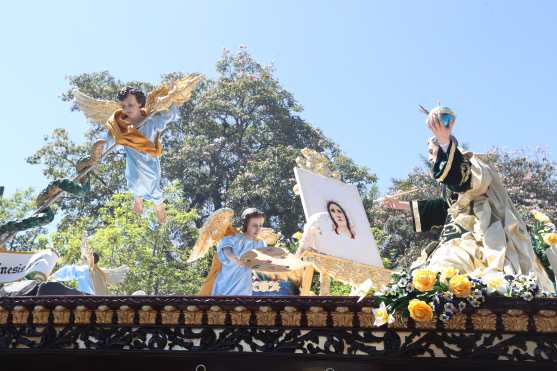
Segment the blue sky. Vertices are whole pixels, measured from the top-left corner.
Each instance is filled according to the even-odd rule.
[[[417,111],[417,104],[433,106],[438,100],[454,109],[458,116],[456,135],[472,149],[482,152],[495,145],[508,150],[546,148],[555,161],[555,123],[557,47],[557,1],[349,1],[58,1],[21,1],[4,2],[0,16],[1,59],[0,70],[3,144],[0,148],[1,185],[5,185],[7,195],[19,188],[32,186],[38,189],[46,184],[39,167],[26,164],[25,159],[42,145],[44,136],[59,126],[68,129],[73,140],[80,141],[88,124],[80,113],[72,113],[59,96],[68,88],[66,75],[108,70],[118,79],[158,82],[161,74],[174,71],[197,72],[215,77],[214,66],[224,47],[235,51],[241,43],[262,63],[274,63],[279,81],[306,107],[303,116],[341,146],[347,154],[377,173],[382,191],[387,188],[392,177],[401,177],[419,163],[428,135],[422,114]]]

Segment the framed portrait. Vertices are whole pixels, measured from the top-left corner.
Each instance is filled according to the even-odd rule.
[[[300,188],[300,193],[307,224],[318,231],[314,240],[314,248],[320,253],[352,261],[357,263],[379,267],[384,267],[372,233],[362,201],[356,186],[344,183],[338,180],[320,175],[300,168],[294,169],[297,182]]]

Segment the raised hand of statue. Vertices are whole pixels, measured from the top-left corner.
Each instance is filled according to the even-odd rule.
[[[454,121],[450,122],[448,127],[444,126],[440,121],[438,116],[436,112],[433,112],[428,116],[427,123],[428,128],[432,131],[433,135],[437,138],[438,144],[442,145],[449,144],[450,140],[455,122]]]
[[[405,201],[400,201],[399,199],[391,197],[386,197],[383,201],[382,205],[384,208],[398,210],[409,210],[410,208],[409,202]]]

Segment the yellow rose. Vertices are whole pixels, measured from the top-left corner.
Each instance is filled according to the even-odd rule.
[[[425,302],[421,300],[417,299],[412,299],[408,306],[408,310],[412,319],[416,321],[421,322],[431,321],[433,317],[433,311],[432,307]]]
[[[418,291],[422,292],[426,292],[432,290],[436,282],[437,276],[436,272],[426,269],[419,269],[414,271],[413,278],[413,285]]]
[[[452,267],[449,267],[441,272],[440,281],[446,284],[450,279],[459,273],[459,270],[456,269]]]
[[[299,231],[298,231],[292,235],[292,238],[296,240],[300,240],[302,236],[302,233]]]
[[[551,246],[556,245],[557,245],[557,233],[548,233],[543,236],[544,242]]]
[[[449,284],[449,289],[456,297],[461,298],[465,298],[469,296],[472,288],[472,284],[465,275],[457,275],[450,279]]]
[[[541,212],[536,210],[535,209],[532,213],[535,219],[540,222],[545,224],[551,222],[550,218],[548,216]]]

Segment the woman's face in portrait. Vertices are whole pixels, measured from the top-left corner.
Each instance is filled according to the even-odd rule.
[[[256,238],[257,236],[260,232],[263,226],[265,220],[264,217],[254,217],[249,219],[247,227],[246,234],[251,238]]]
[[[345,226],[347,225],[346,216],[345,216],[343,211],[342,210],[338,205],[334,204],[330,204],[329,207],[329,212],[333,220],[335,221],[338,226]]]

